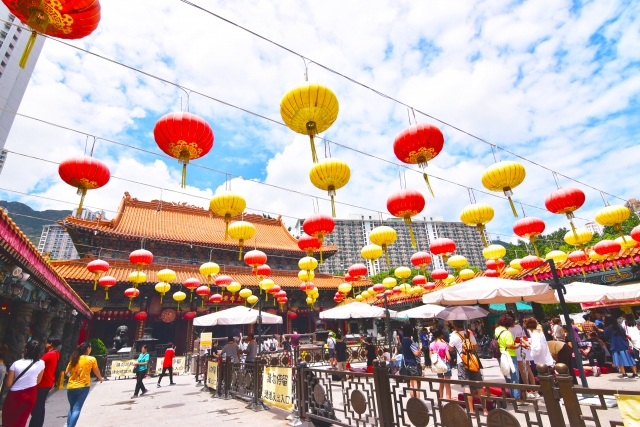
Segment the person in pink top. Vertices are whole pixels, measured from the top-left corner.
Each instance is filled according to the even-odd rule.
[[[431,355],[437,354],[446,364],[448,369],[446,373],[437,373],[438,378],[451,379],[452,375],[450,364],[451,357],[449,351],[449,344],[443,340],[443,332],[440,328],[433,331],[433,340],[429,346],[429,350]],[[440,383],[439,391],[441,399],[451,399],[451,388],[450,384]]]

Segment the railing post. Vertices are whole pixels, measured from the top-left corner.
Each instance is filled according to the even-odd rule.
[[[196,371],[195,376],[196,386],[200,381],[199,382],[200,369],[200,362],[199,364],[200,355],[197,355],[196,358]]]
[[[558,363],[555,367],[557,374],[558,372],[557,380],[560,391],[560,395],[563,400],[569,423],[573,427],[585,427],[585,423],[582,417],[582,413],[581,408],[573,387],[573,378],[569,374],[569,369],[573,369],[564,364]]]
[[[302,376],[300,364],[294,362],[294,367],[292,367],[292,370],[294,378],[293,388],[294,400],[294,404],[292,416],[292,420],[287,424],[290,426],[295,427],[299,426],[303,424],[301,417],[302,411],[302,407],[300,399],[301,394],[301,390],[300,381]]]
[[[226,400],[230,399],[230,386],[232,374],[232,364],[230,356],[226,356],[224,370],[224,399]]]
[[[253,371],[252,375],[253,383],[253,399],[251,404],[247,408],[257,412],[260,411],[267,410],[270,408],[264,404],[261,394],[261,382],[262,378],[261,365],[257,358],[253,363]]]
[[[551,427],[564,427],[566,426],[559,401],[556,397],[555,380],[554,376],[549,374],[549,369],[547,365],[543,364],[536,364],[538,376],[546,408],[547,414]]]
[[[373,373],[375,392],[378,409],[378,414],[380,418],[379,423],[380,427],[391,427],[394,421],[393,406],[391,396],[391,388],[389,382],[388,368],[378,360],[374,360],[373,365]]]

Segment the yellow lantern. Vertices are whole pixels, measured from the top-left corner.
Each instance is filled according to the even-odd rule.
[[[391,289],[396,286],[397,286],[397,280],[393,278],[389,277],[388,277],[384,279],[383,279],[382,283],[386,290],[387,289]]]
[[[372,288],[374,287],[369,287],[368,289],[367,287],[367,292],[372,296],[376,294],[377,292]]]
[[[245,300],[245,305],[246,305],[247,300],[251,295],[252,297],[252,292],[250,289],[246,288],[239,290],[239,296]]]
[[[280,110],[281,116],[286,126],[295,132],[305,135],[309,135],[313,162],[318,162],[314,141],[314,136],[327,130],[334,123],[337,118],[339,110],[339,104],[336,95],[327,87],[319,84],[307,82],[290,90],[282,99],[280,105]]]
[[[258,297],[254,295],[251,295],[246,299],[247,303],[251,305],[255,304],[258,300]]]
[[[521,261],[521,259],[514,259],[509,263],[510,267],[516,270],[522,270],[522,267],[520,263]]]
[[[615,239],[615,243],[616,242],[621,245],[622,249],[627,250],[633,249],[637,244],[637,243],[631,236],[625,235],[623,239],[623,237],[619,237]],[[630,256],[630,259],[633,265],[636,265],[636,263],[633,256]],[[631,255],[631,253],[628,254]]]
[[[241,289],[241,284],[237,282],[233,281],[235,282],[232,282],[226,287],[227,291],[231,292],[233,295]]]
[[[620,225],[630,217],[631,211],[627,207],[619,205],[615,205],[611,206],[607,206],[601,210],[596,214],[595,219],[600,225],[613,227],[619,233],[623,241],[627,238],[623,232]]]
[[[199,269],[201,275],[205,276],[207,279],[207,285],[210,289],[210,282],[211,278],[219,273],[220,269],[219,265],[215,263],[211,262],[207,262],[203,264],[202,264]]]
[[[319,189],[327,191],[331,199],[332,215],[335,219],[336,216],[334,198],[337,190],[345,186],[348,182],[350,178],[350,171],[349,167],[346,163],[334,158],[329,158],[321,161],[313,166],[310,172],[310,179],[312,184]]]
[[[371,272],[373,275],[375,271],[374,266],[374,261],[381,257],[383,252],[382,247],[374,244],[364,246],[361,250],[361,256],[365,259],[370,261],[371,267]]]
[[[348,283],[343,283],[338,286],[338,292],[339,292],[345,295],[349,293],[352,289],[352,286]]]
[[[418,285],[411,287],[411,294],[413,295],[417,295],[423,292],[425,290],[420,286],[416,286]]]
[[[447,264],[451,267],[459,271],[465,266],[469,263],[468,262],[467,260],[464,256],[458,255],[454,255],[448,258]]]
[[[447,278],[443,279],[443,282],[448,285],[454,282],[455,282],[455,277],[451,275],[450,274]]]
[[[213,196],[213,197],[210,201],[210,210],[215,214],[224,218],[225,226],[225,240],[228,240],[228,229],[232,218],[241,214],[246,209],[246,202],[244,198],[238,194],[228,191],[223,191]]]
[[[303,282],[309,282],[314,280],[315,275],[313,271],[304,270],[300,270],[298,274],[298,278]]]
[[[175,280],[176,278],[176,272],[170,269],[164,269],[159,271],[158,271],[156,275],[159,281],[161,282],[165,282],[169,283]]]
[[[170,289],[170,284],[165,282],[160,282],[155,285],[155,290],[160,293],[160,304],[162,304],[162,301],[164,296]]]
[[[482,252],[485,259],[492,260],[497,260],[501,258],[506,255],[506,249],[503,245],[492,244],[485,248],[484,248]]]
[[[185,293],[181,291],[178,291],[174,293],[172,297],[177,303],[177,311],[180,311],[180,303],[186,298],[186,294]]]
[[[460,218],[463,223],[470,226],[475,226],[480,232],[485,247],[488,247],[488,243],[485,234],[485,225],[492,220],[494,216],[494,209],[489,205],[481,203],[475,203],[467,206],[463,209],[460,215]]]
[[[313,287],[315,288],[311,290],[309,294],[316,299],[319,297],[319,291],[317,287]]]
[[[562,263],[567,260],[568,256],[564,251],[557,250],[553,250],[549,252],[548,252],[545,257],[546,260],[553,260],[557,268],[561,263]],[[561,275],[563,278],[564,276],[563,270],[558,268],[558,272],[559,270]]]
[[[400,285],[399,284],[399,288],[402,292],[409,293],[410,293],[411,285],[407,284],[408,283],[404,283]]]
[[[594,234],[589,230],[581,228],[570,231],[565,234],[564,239],[567,244],[572,245],[579,246],[583,251],[585,244],[592,240]]]
[[[303,270],[312,271],[316,269],[318,265],[318,261],[315,258],[307,256],[309,257],[304,257],[300,259],[298,264],[300,269]]]
[[[314,299],[312,297],[308,296],[305,301],[308,305],[312,305],[314,303]]]
[[[242,260],[242,252],[245,241],[250,239],[254,237],[256,231],[255,227],[251,223],[244,221],[237,221],[230,225],[228,229],[228,235],[233,239],[239,241],[239,253],[238,260]]]
[[[468,280],[473,278],[475,276],[475,272],[473,270],[469,269],[464,269],[460,271],[459,274],[460,279],[464,280]]]
[[[362,295],[361,294],[357,294],[359,295],[355,295],[357,296],[355,297],[356,301],[360,302],[364,299]]]
[[[145,273],[140,271],[136,271],[129,274],[128,279],[128,281],[134,284],[134,289],[137,289],[137,286],[141,283],[147,282],[146,281],[146,275]]]
[[[366,299],[371,295],[367,292],[369,291],[366,291],[366,290],[362,292],[360,296],[364,299]]]
[[[392,244],[396,241],[397,237],[397,233],[393,228],[386,226],[379,226],[371,230],[369,237],[370,241],[374,244],[380,246],[383,250],[385,254],[387,264],[389,267],[391,266],[388,254],[388,245]]]
[[[601,266],[601,270],[604,272],[606,271],[602,262],[602,261],[606,260],[606,256],[602,256],[596,253],[595,250],[591,250],[588,255],[591,260],[595,261],[600,262]]]
[[[512,277],[520,274],[520,269],[517,269],[512,267],[508,267],[505,271],[505,274]]]
[[[262,280],[259,283],[259,287],[261,291],[265,291],[266,293],[275,286],[275,282],[272,280],[267,278]]]
[[[508,199],[514,216],[518,218],[518,215],[511,197],[513,194],[512,190],[523,182],[526,176],[526,170],[521,164],[511,161],[502,161],[494,164],[487,168],[482,177],[482,183],[484,187],[491,191],[503,191],[505,195]]]
[[[411,276],[411,270],[407,267],[402,266],[395,269],[394,274],[396,277],[402,280],[403,284],[407,278]],[[383,279],[383,283],[387,289],[393,288],[397,284],[394,284],[397,283],[394,279],[393,281],[395,283],[391,286],[386,286],[386,285]]]

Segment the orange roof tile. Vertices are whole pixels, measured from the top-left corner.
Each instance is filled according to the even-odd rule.
[[[142,270],[146,275],[148,285],[154,285],[159,281],[156,276],[158,271],[167,268],[174,270],[178,277],[173,283],[177,284],[182,283],[188,278],[193,277],[206,284],[206,278],[199,273],[199,265],[171,264],[150,264]],[[95,276],[87,270],[86,266],[91,259],[86,258],[81,260],[63,261],[51,261],[52,267],[63,277],[70,282],[93,282]],[[250,268],[222,266],[220,274],[226,274],[243,285],[257,287],[257,281]],[[282,288],[291,289],[298,289],[301,283],[297,276],[297,271],[272,270],[269,278]],[[119,283],[128,281],[129,274],[136,271],[135,267],[127,261],[113,260],[108,260],[110,267],[105,275],[114,276]],[[341,277],[324,274],[316,273],[313,283],[320,289],[336,290],[343,281]]]
[[[128,238],[141,238],[198,244],[212,245],[220,247],[238,247],[238,242],[232,239],[225,240],[225,225],[223,217],[217,216],[210,211],[196,206],[153,200],[149,202],[138,200],[125,193],[115,218],[109,221],[101,220],[87,220],[69,216],[59,223],[72,228],[80,228],[101,233]],[[247,247],[260,249],[284,251],[297,253],[302,257],[305,253],[298,248],[297,241],[288,231],[280,217],[276,219],[264,218],[260,215],[246,214],[242,217],[234,217],[233,221],[244,219],[256,227],[256,236],[244,242]],[[329,254],[337,251],[337,246],[324,246],[322,251]]]

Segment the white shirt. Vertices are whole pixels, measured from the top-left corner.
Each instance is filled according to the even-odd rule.
[[[455,331],[450,334],[449,346],[455,348],[458,354],[462,354],[462,347],[463,343],[460,335],[466,337],[468,331]],[[472,332],[469,338],[472,344],[476,346],[477,342],[475,336]]]
[[[327,339],[327,343],[328,349],[335,349],[335,346],[336,342],[334,338],[330,337]]]
[[[525,340],[529,340],[524,329],[521,325],[517,324],[509,329],[515,341],[518,337]],[[523,361],[522,355],[522,351],[524,351],[525,359],[523,359],[528,361],[533,360],[529,349],[521,347],[516,350],[516,356],[518,361]]]
[[[45,366],[44,361],[39,360],[16,382],[13,385],[10,389],[12,391],[17,391],[27,389],[36,386],[38,383],[38,375],[44,370]],[[14,380],[32,363],[32,359],[21,359],[14,362],[11,366],[9,370],[14,372]]]
[[[531,337],[529,341],[531,348],[530,352],[534,362],[537,364],[545,364],[550,367],[555,365],[555,361],[554,361],[549,349],[544,333],[540,332],[531,333]]]

